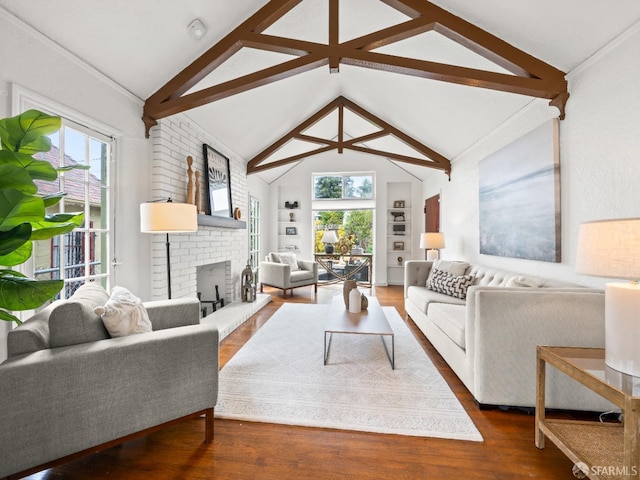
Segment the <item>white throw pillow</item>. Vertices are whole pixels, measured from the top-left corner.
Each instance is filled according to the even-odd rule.
[[[433,268],[450,273],[455,276],[459,276],[464,275],[467,269],[470,265],[469,263],[461,261],[457,261],[437,260],[432,267]]]
[[[275,263],[280,263],[280,258],[278,253],[272,252],[268,254],[270,255],[269,256],[268,261]]]
[[[297,259],[295,254],[291,253],[283,253],[279,254],[280,259],[280,263],[290,265],[290,269],[293,273],[293,271],[298,271],[299,267],[297,263]]]
[[[111,290],[111,295],[104,306],[95,307],[93,312],[101,316],[103,322],[111,337],[120,337],[139,333],[152,332],[152,326],[145,308],[140,299],[131,293],[127,288],[116,286]]]

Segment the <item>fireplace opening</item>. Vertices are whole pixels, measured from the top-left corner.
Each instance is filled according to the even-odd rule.
[[[225,306],[224,298],[221,298],[219,292],[219,286],[215,285],[215,299],[206,299],[202,297],[202,292],[198,291],[197,296],[201,303],[201,310],[203,318],[207,316],[208,312],[208,306],[210,305],[212,309],[212,312],[214,312],[221,308]]]
[[[231,277],[231,261],[223,261],[204,265],[196,267],[197,285],[197,294],[201,304],[203,318],[228,304],[231,297],[229,290],[231,286],[230,275]]]

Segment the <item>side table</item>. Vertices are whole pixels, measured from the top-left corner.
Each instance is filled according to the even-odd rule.
[[[535,443],[538,448],[544,448],[545,436],[550,440],[591,479],[640,479],[640,377],[634,377],[617,371],[607,366],[604,361],[604,348],[557,347],[537,346],[537,392],[535,418]],[[623,415],[623,424],[553,419],[547,419],[545,415],[545,374],[546,364],[559,370],[608,400],[620,408]]]

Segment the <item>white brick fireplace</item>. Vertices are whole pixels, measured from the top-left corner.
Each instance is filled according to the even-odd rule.
[[[184,115],[180,114],[162,120],[151,131],[153,146],[152,201],[169,197],[178,202],[186,201],[187,181],[187,155],[193,158],[192,170],[200,172],[200,186],[202,207],[206,209],[207,201],[203,152],[203,143],[207,144],[229,158],[231,173],[232,207],[240,209],[244,221],[248,212],[245,162],[224,146],[204,132]],[[228,265],[226,274],[227,284],[225,291],[220,291],[227,304],[240,299],[240,278],[248,257],[248,234],[246,227],[242,229],[203,225],[209,219],[200,217],[198,232],[187,234],[170,234],[172,297],[195,297],[198,291],[197,267],[220,263]],[[152,299],[163,299],[167,297],[167,283],[165,234],[153,235],[152,246]]]

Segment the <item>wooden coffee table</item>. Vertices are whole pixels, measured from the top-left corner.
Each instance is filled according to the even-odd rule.
[[[380,335],[382,343],[393,370],[395,368],[395,356],[394,333],[390,326],[386,317],[375,297],[368,297],[368,310],[363,310],[359,313],[350,313],[346,308],[342,295],[338,295],[333,297],[324,336],[324,364],[327,365],[330,351],[332,335],[335,333],[346,334]],[[390,354],[384,337],[388,335],[391,339],[391,352]]]

